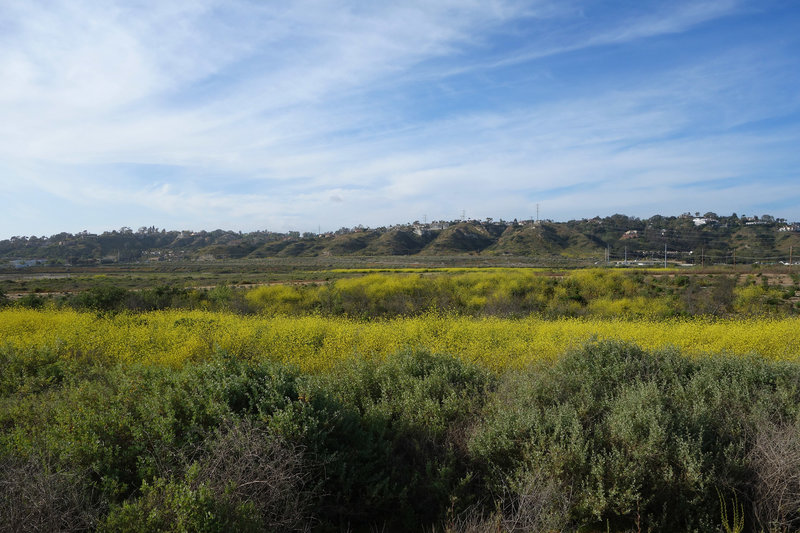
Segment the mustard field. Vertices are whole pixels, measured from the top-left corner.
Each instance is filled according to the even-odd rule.
[[[449,316],[437,314],[366,321],[337,317],[309,316],[245,316],[222,312],[168,310],[147,313],[107,315],[69,310],[11,309],[0,311],[0,345],[17,350],[49,350],[65,358],[97,358],[108,361],[133,362],[179,367],[188,362],[200,361],[219,351],[247,360],[289,363],[304,371],[322,371],[356,355],[368,358],[384,358],[407,348],[446,354],[496,370],[520,368],[537,361],[552,360],[590,340],[627,340],[649,351],[672,346],[688,356],[757,354],[768,359],[797,361],[800,350],[800,318],[750,318],[728,319],[692,318],[658,320],[638,319],[565,318],[558,319]]]

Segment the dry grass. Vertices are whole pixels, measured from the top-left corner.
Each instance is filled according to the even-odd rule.
[[[86,473],[73,470],[62,470],[41,457],[33,456],[27,459],[17,458],[4,458],[0,463],[0,530],[7,532],[26,532],[30,531],[45,532],[56,531],[63,532],[84,531],[92,529],[96,526],[98,508],[97,503],[90,500]]]

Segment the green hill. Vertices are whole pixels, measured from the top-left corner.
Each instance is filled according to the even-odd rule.
[[[141,228],[136,233],[127,228],[96,235],[85,232],[76,235],[62,233],[48,237],[14,237],[0,242],[0,261],[20,266],[45,263],[74,265],[119,262],[246,258],[337,256],[447,255],[476,254],[516,256],[575,258],[590,260],[662,260],[666,251],[669,261],[690,263],[779,262],[800,256],[800,226],[769,216],[740,218],[736,214],[726,217],[708,213],[702,217],[686,214],[677,217],[656,215],[646,220],[619,214],[564,222],[507,222],[500,220],[438,222],[432,225],[418,223],[373,229],[358,227],[321,235],[295,232],[277,233],[266,231],[246,233],[219,230],[194,232]]]
[[[363,250],[365,255],[413,255],[421,252],[423,248],[435,238],[435,234],[431,232],[418,235],[409,229],[393,229],[387,231],[374,240]]]
[[[526,224],[528,225],[509,226],[488,251],[496,254],[519,255],[556,255],[561,253],[567,248],[568,242],[567,238],[559,234],[554,225],[550,224]]]
[[[494,243],[495,239],[490,232],[479,224],[471,223],[460,223],[442,230],[431,243],[426,246],[421,253],[434,255],[443,254],[473,253],[482,251],[490,246]]]

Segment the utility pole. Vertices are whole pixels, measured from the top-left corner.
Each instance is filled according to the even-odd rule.
[[[536,224],[540,223],[539,222],[539,205],[537,202],[536,207]]]
[[[423,224],[427,224],[427,214],[424,214],[423,217]]]

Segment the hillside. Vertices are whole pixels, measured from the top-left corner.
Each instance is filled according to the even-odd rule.
[[[280,233],[265,231],[246,233],[227,231],[168,231],[151,227],[134,230],[123,228],[98,235],[85,232],[77,234],[62,233],[47,237],[14,237],[0,242],[0,262],[21,266],[40,264],[90,264],[126,262],[334,256],[463,255],[553,257],[600,261],[662,261],[665,255],[672,262],[706,263],[771,262],[794,260],[800,250],[800,226],[766,215],[759,217],[718,216],[707,212],[703,217],[686,214],[667,217],[659,215],[646,219],[617,215],[561,222],[545,221],[457,221],[428,224],[417,223],[370,229],[360,227],[322,234],[292,232]]]
[[[447,254],[470,253],[479,252],[489,247],[495,242],[495,238],[491,232],[481,224],[471,223],[459,223],[440,231],[432,242],[422,250],[422,253],[435,255]]]

